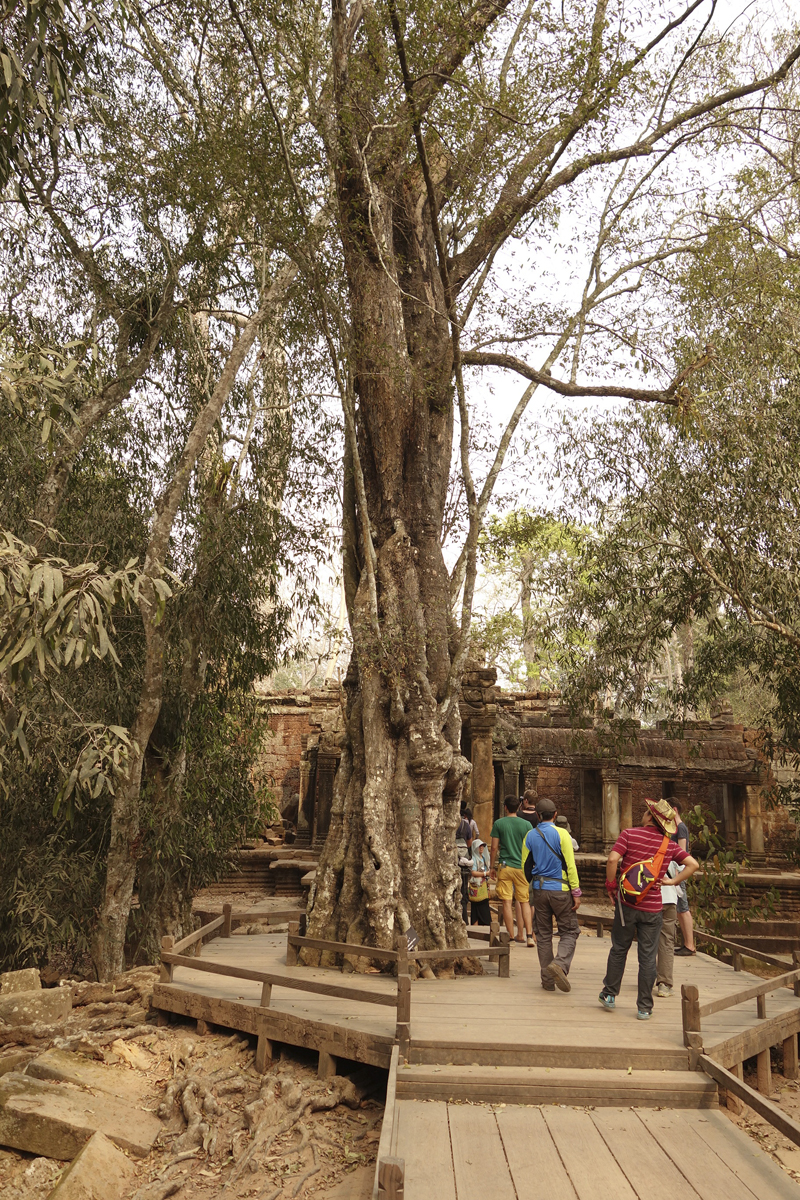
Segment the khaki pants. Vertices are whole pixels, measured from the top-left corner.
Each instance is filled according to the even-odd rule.
[[[664,984],[673,987],[673,969],[675,936],[677,915],[676,904],[664,904],[662,910],[662,922],[657,955],[657,984]]]

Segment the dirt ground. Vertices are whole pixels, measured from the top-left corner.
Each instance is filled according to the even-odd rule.
[[[136,1181],[107,1200],[160,1200],[173,1195],[182,1200],[237,1200],[248,1197],[271,1200],[366,1200],[371,1194],[383,1109],[385,1073],[352,1063],[350,1074],[320,1081],[317,1076],[317,1055],[286,1047],[263,1076],[254,1069],[254,1039],[222,1029],[198,1037],[193,1022],[156,1028],[139,1008],[157,975],[140,971],[114,981],[117,991],[128,1003],[97,999],[75,1008],[65,1027],[49,1032],[32,1026],[22,1034],[33,1045],[14,1045],[6,1034],[0,1057],[22,1052],[31,1057],[50,1047],[69,1050],[106,1064],[110,1072],[135,1072],[144,1086],[144,1107],[162,1117],[163,1129],[147,1159],[130,1158],[136,1169]],[[0,1148],[0,1196],[5,1200],[46,1200],[66,1163]],[[101,994],[97,984],[74,986],[76,999]]]

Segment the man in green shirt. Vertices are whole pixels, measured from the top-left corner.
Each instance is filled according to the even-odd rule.
[[[494,822],[491,832],[491,874],[497,878],[496,896],[503,902],[504,922],[511,938],[514,939],[513,902],[515,898],[521,905],[523,921],[525,928],[528,948],[534,946],[531,911],[529,900],[529,885],[522,868],[523,847],[526,835],[532,830],[529,822],[516,815],[520,802],[516,797],[507,797],[504,802],[505,815]]]

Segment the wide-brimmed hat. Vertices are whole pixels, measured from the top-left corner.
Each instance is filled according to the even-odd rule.
[[[655,822],[665,834],[673,835],[677,832],[678,818],[675,811],[666,799],[656,800],[645,798],[645,803]]]

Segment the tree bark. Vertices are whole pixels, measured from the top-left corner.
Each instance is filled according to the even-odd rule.
[[[372,545],[344,545],[348,578],[357,559],[364,564],[351,606],[353,653],[345,685],[348,697],[346,739],[335,787],[330,829],[321,860],[309,917],[310,934],[391,949],[412,925],[424,948],[467,947],[454,838],[464,784],[472,767],[460,753],[459,705],[443,706],[456,644],[441,537],[454,430],[453,349],[424,184],[418,167],[399,172],[394,179],[367,182],[352,143],[347,100],[339,93],[339,114],[342,149],[337,188],[350,302],[358,459],[363,473],[366,509],[358,523]],[[368,575],[371,560],[375,570],[374,593]]]

